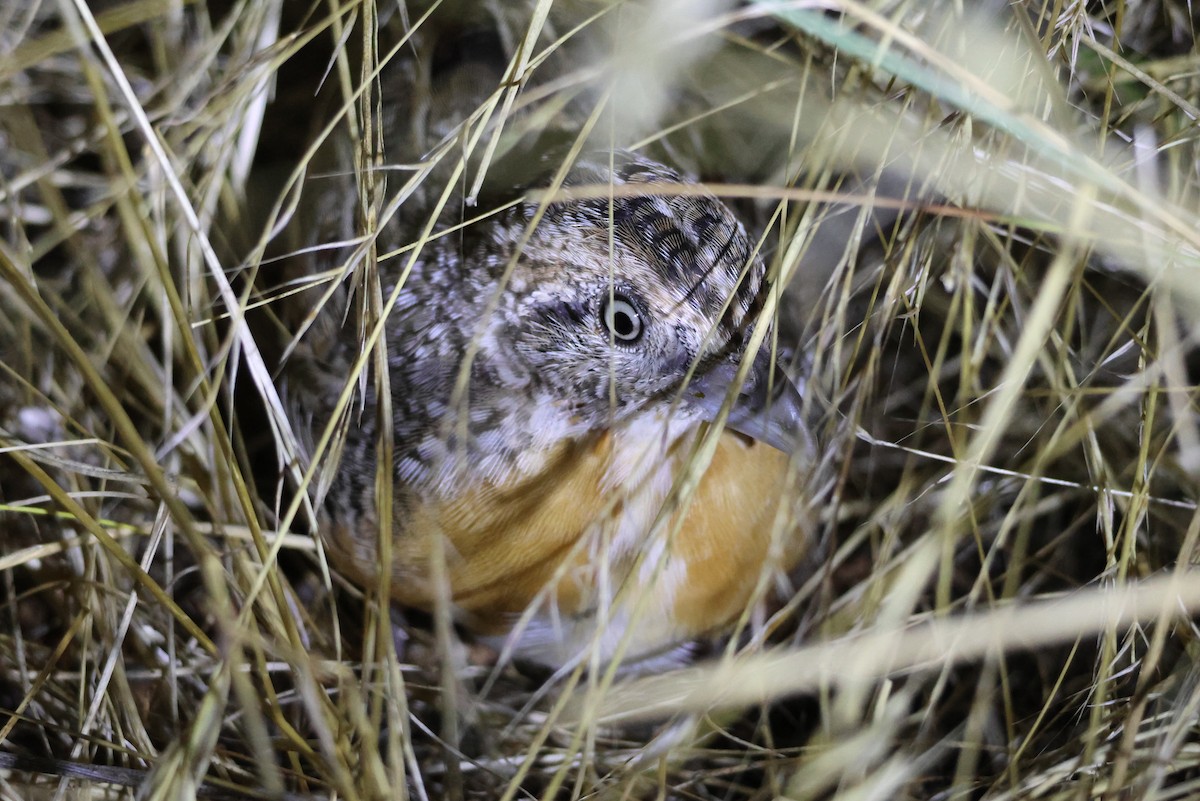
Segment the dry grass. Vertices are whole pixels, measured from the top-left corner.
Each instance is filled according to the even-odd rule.
[[[992,13],[965,13],[954,3],[654,3],[532,3],[493,14],[471,3],[408,9],[339,3],[118,1],[62,3],[0,8],[0,697],[0,753],[61,761],[0,770],[0,799],[133,797],[192,798],[198,786],[236,798],[1049,798],[1191,798],[1200,779],[1200,677],[1196,665],[1199,426],[1195,406],[1200,287],[1200,54],[1188,1],[996,4]],[[798,576],[763,641],[747,633],[681,673],[627,680],[575,675],[548,680],[478,663],[436,619],[397,626],[384,603],[329,574],[304,507],[308,443],[275,389],[284,350],[318,331],[293,297],[298,274],[322,290],[348,280],[370,301],[377,256],[418,236],[447,180],[461,168],[464,185],[523,169],[518,153],[536,135],[564,152],[572,145],[638,147],[702,177],[740,208],[788,287],[778,310],[782,338],[808,356],[810,409],[823,458],[796,490],[818,508],[822,563]],[[498,29],[524,84],[431,84],[428,47],[455,17]],[[79,780],[64,761],[99,767],[99,778]],[[393,167],[373,169],[380,131]]]

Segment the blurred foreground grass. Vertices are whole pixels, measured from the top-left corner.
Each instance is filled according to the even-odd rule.
[[[1195,404],[1200,287],[1200,60],[1194,11],[1186,1],[986,4],[711,2],[390,5],[66,0],[0,8],[0,752],[149,770],[140,798],[190,798],[201,779],[235,797],[392,798],[1186,798],[1200,777],[1196,498],[1200,440]],[[324,198],[354,226],[306,257],[312,283],[364,279],[350,252],[411,207],[466,150],[465,187],[509,163],[521,135],[596,114],[590,146],[643,148],[701,177],[742,211],[787,287],[778,312],[784,344],[801,351],[823,462],[802,488],[817,500],[822,563],[797,579],[777,613],[681,673],[608,683],[602,676],[542,679],[483,665],[417,620],[396,631],[385,605],[330,576],[293,487],[305,481],[304,444],[277,393],[278,361],[294,331],[281,309],[296,286],[292,217]],[[465,130],[416,130],[427,110],[455,103],[428,74],[433,34],[481,25],[498,29],[516,79],[485,88]],[[0,799],[54,797],[57,776],[0,769]],[[329,172],[315,146],[326,136],[351,153],[349,172]],[[102,780],[79,797],[132,797]]]

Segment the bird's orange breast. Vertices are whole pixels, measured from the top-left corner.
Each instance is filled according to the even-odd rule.
[[[557,616],[588,615],[597,601],[599,584],[632,583],[652,595],[645,607],[645,639],[679,640],[715,629],[737,616],[749,600],[770,553],[775,519],[788,474],[788,456],[768,446],[726,431],[689,504],[655,529],[670,483],[663,484],[659,470],[669,479],[684,463],[690,438],[659,457],[657,481],[644,475],[627,486],[609,486],[627,447],[618,434],[605,433],[558,447],[538,474],[501,485],[484,483],[454,497],[420,504],[395,521],[391,591],[403,603],[428,609],[434,602],[431,563],[443,547],[451,598],[473,627],[490,634],[500,633],[545,590]],[[376,526],[368,519],[356,526],[334,525],[329,542],[331,554],[342,569],[369,583],[380,568],[375,557]],[[638,563],[639,553],[660,556],[659,571]],[[798,540],[790,553],[799,554]]]
[[[791,567],[802,555],[804,532],[789,531],[790,516],[784,515],[777,530],[776,517],[786,496],[789,456],[771,447],[726,431],[722,436],[715,454],[670,545],[672,554],[687,564],[687,576],[674,595],[673,616],[681,631],[700,634],[736,618],[748,603],[770,558],[772,542],[776,537],[787,536],[781,544],[782,568]]]

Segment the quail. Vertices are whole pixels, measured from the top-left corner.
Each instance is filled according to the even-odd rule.
[[[392,520],[378,519],[376,493],[378,427],[375,391],[368,385],[347,426],[340,463],[325,496],[323,540],[334,565],[353,580],[370,586],[389,570],[391,595],[402,604],[429,610],[439,596],[434,575],[444,575],[450,600],[462,626],[519,658],[557,668],[595,655],[603,663],[620,654],[628,663],[677,660],[694,638],[719,630],[742,614],[768,568],[786,569],[804,550],[804,531],[789,530],[786,512],[790,466],[806,449],[797,387],[774,365],[767,348],[754,355],[745,350],[765,295],[764,266],[745,230],[726,205],[713,196],[670,193],[686,179],[664,165],[630,153],[615,152],[580,161],[564,180],[563,190],[612,186],[611,196],[556,200],[542,210],[532,198],[426,244],[406,275],[400,258],[380,265],[385,297],[402,282],[385,327],[394,450]],[[717,416],[742,358],[753,360],[706,469],[683,504],[678,490],[694,447]],[[342,374],[360,347],[347,322],[324,370]],[[379,538],[390,537],[391,565],[380,564]],[[325,425],[330,410],[317,408],[317,424]]]

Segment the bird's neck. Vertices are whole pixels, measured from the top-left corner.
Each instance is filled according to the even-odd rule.
[[[638,413],[601,427],[588,424],[549,397],[524,397],[510,393],[476,400],[440,425],[431,427],[418,447],[426,467],[422,482],[406,481],[407,476],[399,475],[401,483],[419,484],[427,497],[455,497],[467,489],[482,487],[506,487],[536,480],[547,471],[554,471],[562,451],[612,439],[622,457],[611,462],[597,479],[605,490],[643,480],[660,458],[697,427],[699,422],[685,415],[667,413],[665,409]]]

